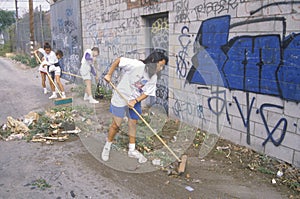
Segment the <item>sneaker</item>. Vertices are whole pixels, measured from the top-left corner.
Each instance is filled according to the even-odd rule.
[[[47,88],[44,88],[43,91],[44,94],[47,94],[48,92]]]
[[[57,98],[57,94],[55,93],[53,93],[49,98],[49,99],[53,99]]]
[[[106,146],[104,146],[101,156],[102,160],[104,161],[108,161],[110,152],[110,148]]]
[[[85,93],[84,96],[84,101],[88,101],[89,99],[89,97],[87,93]]]
[[[139,164],[140,163],[144,163],[147,162],[147,158],[146,158],[138,151],[136,150],[132,150],[134,151],[128,151],[128,155],[129,157],[138,159]]]
[[[61,98],[66,98],[65,92],[62,92],[61,94]]]
[[[92,103],[95,104],[100,102],[91,97],[89,100],[89,103]]]

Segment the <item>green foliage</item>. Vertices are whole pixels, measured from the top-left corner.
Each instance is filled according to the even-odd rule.
[[[34,187],[40,188],[41,190],[45,190],[46,188],[50,188],[51,186],[51,185],[47,183],[45,179],[39,178],[41,179],[38,179],[32,182],[31,185]]]
[[[14,23],[15,23],[15,15],[13,11],[9,11],[3,10],[0,9],[0,32],[1,32],[8,27]]]
[[[112,90],[106,88],[101,86],[98,86],[94,88],[95,98],[104,99],[110,99],[112,95]]]
[[[262,173],[270,175],[275,175],[275,172],[268,168],[264,167],[259,167],[258,170],[259,171]]]
[[[5,54],[11,52],[11,43],[9,42],[5,43],[4,45],[0,45],[0,56],[5,56]]]
[[[292,182],[288,185],[291,189],[295,190],[298,190],[300,193],[300,182]]]
[[[10,136],[13,132],[12,133],[9,129],[7,130],[2,129],[4,128],[0,128],[0,137],[4,138],[8,138],[8,136]]]
[[[32,68],[36,67],[38,64],[35,58],[31,57],[27,55],[23,55],[19,54],[11,58],[19,62],[21,62],[21,63],[31,67]]]
[[[32,137],[38,134],[42,134],[46,136],[48,136],[48,130],[50,129],[51,119],[45,115],[46,114],[41,113],[39,119],[36,124],[32,124],[29,126],[30,132],[29,130],[29,134],[26,139],[29,141],[33,138]]]

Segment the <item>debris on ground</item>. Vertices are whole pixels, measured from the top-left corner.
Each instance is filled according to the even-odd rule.
[[[68,140],[70,135],[76,135],[82,131],[81,129],[91,125],[91,120],[88,118],[78,124],[86,124],[79,128],[79,127],[75,125],[75,120],[81,119],[82,117],[79,112],[72,108],[62,107],[48,110],[44,112],[38,113],[31,111],[21,119],[15,119],[10,116],[7,117],[7,122],[1,126],[0,133],[0,138],[6,141],[27,139],[25,140],[35,142],[40,142],[48,144],[52,144],[54,140],[60,142]]]
[[[8,116],[7,119],[6,128],[10,130],[10,131],[15,133],[16,134],[25,134],[29,132],[29,128],[22,122],[15,119],[10,116]]]
[[[58,108],[46,111],[43,113],[30,112],[22,119],[15,119],[11,117],[7,117],[7,122],[1,126],[0,133],[0,139],[7,140],[25,139],[32,142],[39,142],[49,144],[68,140],[70,136],[79,134],[89,132],[88,128],[94,125],[95,121],[89,117],[90,113],[86,107],[76,109]],[[300,169],[296,168],[289,164],[263,154],[258,153],[246,147],[234,144],[229,141],[219,138],[211,152],[205,158],[199,161],[222,161],[234,166],[245,171],[261,173],[269,183],[277,186],[282,185],[286,186],[295,193],[294,195],[300,194]],[[192,175],[188,173],[182,176],[178,171],[178,166],[176,162],[165,165],[164,163],[171,161],[166,159],[166,154],[156,154],[151,159],[153,165],[158,167],[170,177],[174,178],[178,178],[187,182],[202,183],[201,179],[194,179]],[[150,153],[159,149],[164,148],[152,134],[145,138],[141,138],[137,137],[137,149],[144,154]],[[178,126],[178,122],[172,120],[168,120],[161,132],[157,132],[167,144],[176,141],[178,135],[174,134]],[[192,144],[186,152],[189,157],[198,157],[199,153],[199,149],[203,143],[206,133],[198,129]],[[127,148],[128,138],[127,132],[121,129],[114,146],[121,150]],[[145,127],[141,123],[138,130],[142,132]],[[145,119],[148,120],[147,115],[145,115]],[[165,183],[168,184],[170,180]]]
[[[291,164],[287,163],[257,152],[244,146],[238,145],[226,140],[219,138],[219,139],[215,146],[206,158],[214,158],[212,159],[228,163],[229,165],[233,165],[238,168],[247,170],[247,169],[251,172],[257,172],[261,173],[265,177],[267,181],[274,185],[284,185],[288,187],[292,190],[297,194],[300,194],[300,169],[295,167]],[[194,140],[194,144],[188,149],[189,155],[198,154],[201,146],[202,137],[204,136],[205,132],[200,132],[196,136]]]

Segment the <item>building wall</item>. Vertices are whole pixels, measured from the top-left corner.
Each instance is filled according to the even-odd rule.
[[[262,153],[283,160],[300,168],[300,44],[300,14],[300,1],[238,0],[233,1],[195,0],[166,1],[162,0],[92,0],[81,1],[83,49],[98,46],[101,50],[98,69],[103,73],[113,60],[120,55],[135,58],[144,58],[152,48],[162,48],[167,50],[170,59],[167,71],[160,82],[158,87],[160,96],[154,101],[166,108],[170,118],[176,118],[208,132],[207,144],[200,149],[199,156],[205,156],[216,142],[216,138],[222,137],[235,143],[243,145]]]
[[[80,4],[80,0],[64,0],[62,1],[57,1],[56,3],[52,4],[50,8],[51,18],[52,45],[54,51],[58,50],[62,50],[64,54],[63,59],[64,63],[63,70],[73,74],[79,74],[79,70],[83,51],[82,46],[82,36],[81,23]],[[63,74],[63,78],[68,80],[75,81],[74,76],[65,75]]]

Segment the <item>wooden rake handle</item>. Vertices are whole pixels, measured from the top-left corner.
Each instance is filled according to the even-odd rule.
[[[46,70],[46,75],[47,73],[48,78],[55,87],[55,88],[58,92],[61,98],[62,98],[62,94],[59,89],[58,87],[52,79],[49,73],[48,74],[48,70]],[[41,59],[40,59],[36,53],[35,51],[34,54],[37,59],[38,59],[39,63],[42,63]]]
[[[152,132],[159,140],[171,153],[180,163],[182,161],[179,158],[174,152],[162,139],[152,128],[146,120],[139,114],[137,110],[133,107],[132,109],[144,123]],[[129,101],[124,97],[124,95],[123,94],[119,92],[119,91],[111,81],[109,82],[110,84],[117,93],[127,102]]]
[[[68,72],[62,71],[62,73],[68,75],[73,76],[79,78],[83,79],[82,78],[82,77],[78,75],[74,74]]]

